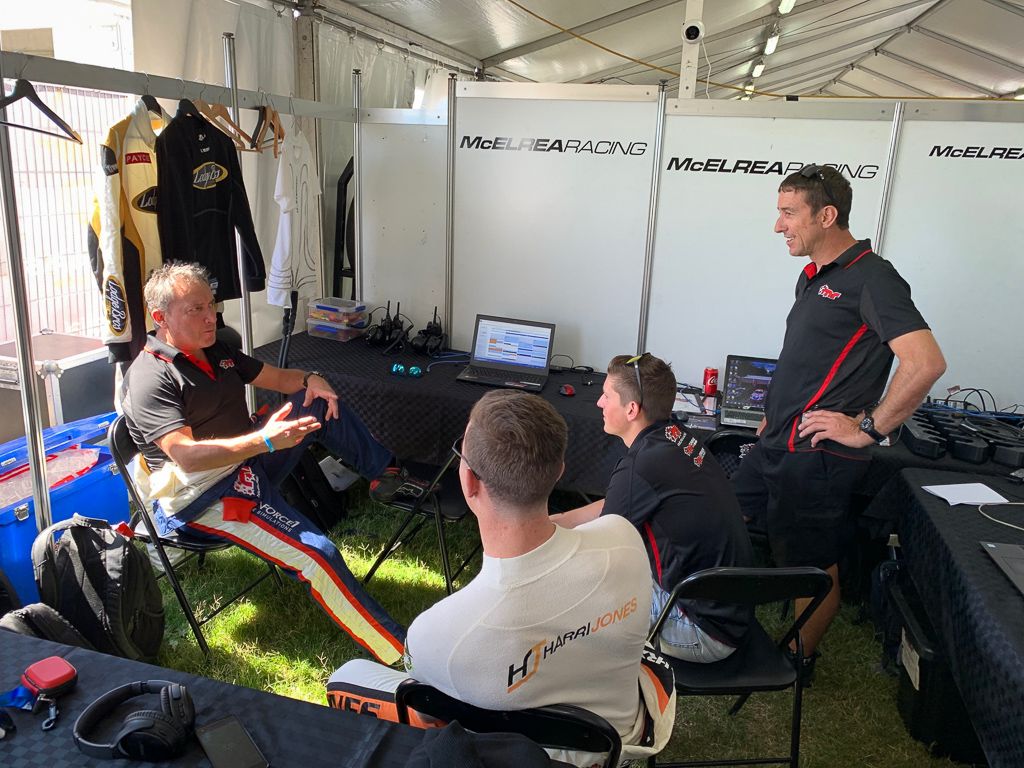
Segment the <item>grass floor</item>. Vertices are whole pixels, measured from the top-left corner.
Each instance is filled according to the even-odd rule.
[[[325,703],[325,681],[334,669],[350,658],[369,657],[310,600],[304,586],[287,577],[282,591],[269,578],[247,596],[227,609],[202,628],[212,650],[209,661],[204,659],[167,584],[162,580],[168,624],[158,663],[168,667],[311,702]],[[910,738],[896,709],[897,681],[880,670],[880,648],[869,622],[857,624],[858,608],[846,604],[823,642],[814,686],[805,693],[801,764],[810,767],[854,766],[898,768],[952,766],[957,764],[930,756],[924,746]],[[755,695],[734,718],[727,714],[732,699],[689,697],[679,699],[674,736],[663,756],[672,759],[697,759],[731,755],[758,756],[787,753],[791,692]],[[408,625],[417,614],[445,596],[434,532],[430,526],[383,564],[368,589],[399,622]],[[211,555],[200,571],[193,563],[182,568],[183,584],[201,618],[264,569],[262,562],[241,550],[231,549]],[[394,514],[363,499],[357,500],[349,514],[331,533],[355,575],[364,575],[398,519]],[[454,565],[479,541],[472,515],[447,529]],[[479,554],[458,583],[465,584],[479,568]]]

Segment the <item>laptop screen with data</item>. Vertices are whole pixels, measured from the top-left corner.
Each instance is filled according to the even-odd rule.
[[[554,325],[488,316],[478,315],[472,354],[472,364],[481,365],[515,366],[541,373],[547,373],[551,352],[551,345],[554,329]]]

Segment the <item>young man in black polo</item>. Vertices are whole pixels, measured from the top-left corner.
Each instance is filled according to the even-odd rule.
[[[769,388],[759,441],[732,479],[745,516],[764,520],[775,563],[780,566],[812,565],[825,569],[833,578],[832,590],[801,632],[811,672],[818,644],[840,606],[838,571],[842,526],[852,494],[868,465],[867,447],[881,442],[913,413],[945,368],[944,358],[929,328],[911,300],[910,289],[891,264],[874,253],[868,240],[857,241],[848,230],[853,195],[849,182],[832,167],[810,165],[786,178],[778,188],[778,218],[773,231],[784,235],[790,255],[810,259],[799,276],[778,365]],[[887,392],[882,396],[894,356],[900,360]],[[797,601],[797,613],[807,601]]]
[[[737,501],[721,466],[690,431],[670,419],[676,393],[676,379],[669,364],[647,353],[636,357],[620,356],[611,359],[598,406],[602,409],[605,431],[622,439],[628,450],[612,471],[605,499],[551,518],[560,525],[571,527],[604,514],[622,515],[638,529],[645,544],[653,579],[652,623],[656,620],[675,585],[696,571],[719,566],[750,566],[752,557],[750,543]],[[682,601],[671,612],[660,635],[661,652],[690,662],[707,663],[726,659],[745,637],[751,616],[750,610],[709,602]]]

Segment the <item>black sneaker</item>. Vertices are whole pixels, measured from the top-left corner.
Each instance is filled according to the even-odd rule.
[[[430,487],[430,483],[411,476],[405,468],[389,467],[379,476],[370,482],[369,489],[369,495],[372,500],[384,504],[395,502],[402,502],[411,503],[422,497]]]
[[[810,655],[803,658],[799,673],[802,680],[803,687],[807,688],[812,687],[814,681],[816,660],[821,656],[820,652],[814,651]],[[796,652],[790,648],[787,653],[791,662],[795,667],[797,663]]]

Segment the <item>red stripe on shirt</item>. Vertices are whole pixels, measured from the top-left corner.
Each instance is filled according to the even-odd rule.
[[[164,362],[169,364],[172,363],[172,359],[160,353],[148,348],[145,348],[144,351],[149,354]]]
[[[661,585],[662,579],[662,569],[658,547],[656,540],[649,522],[644,522],[644,530],[650,544],[653,554],[658,585]]]
[[[200,370],[206,374],[210,379],[217,380],[213,369],[208,360],[201,360],[186,352],[181,352],[182,355]]]
[[[851,262],[844,267],[845,270],[851,267],[865,255],[871,252],[871,248],[868,248],[855,257]]]
[[[835,376],[839,368],[846,358],[851,350],[868,329],[867,324],[862,324],[846,344],[832,365],[822,384],[805,406],[800,414],[794,418],[788,445],[788,451],[795,452],[795,438],[799,422],[803,412],[807,411],[820,399]]]

